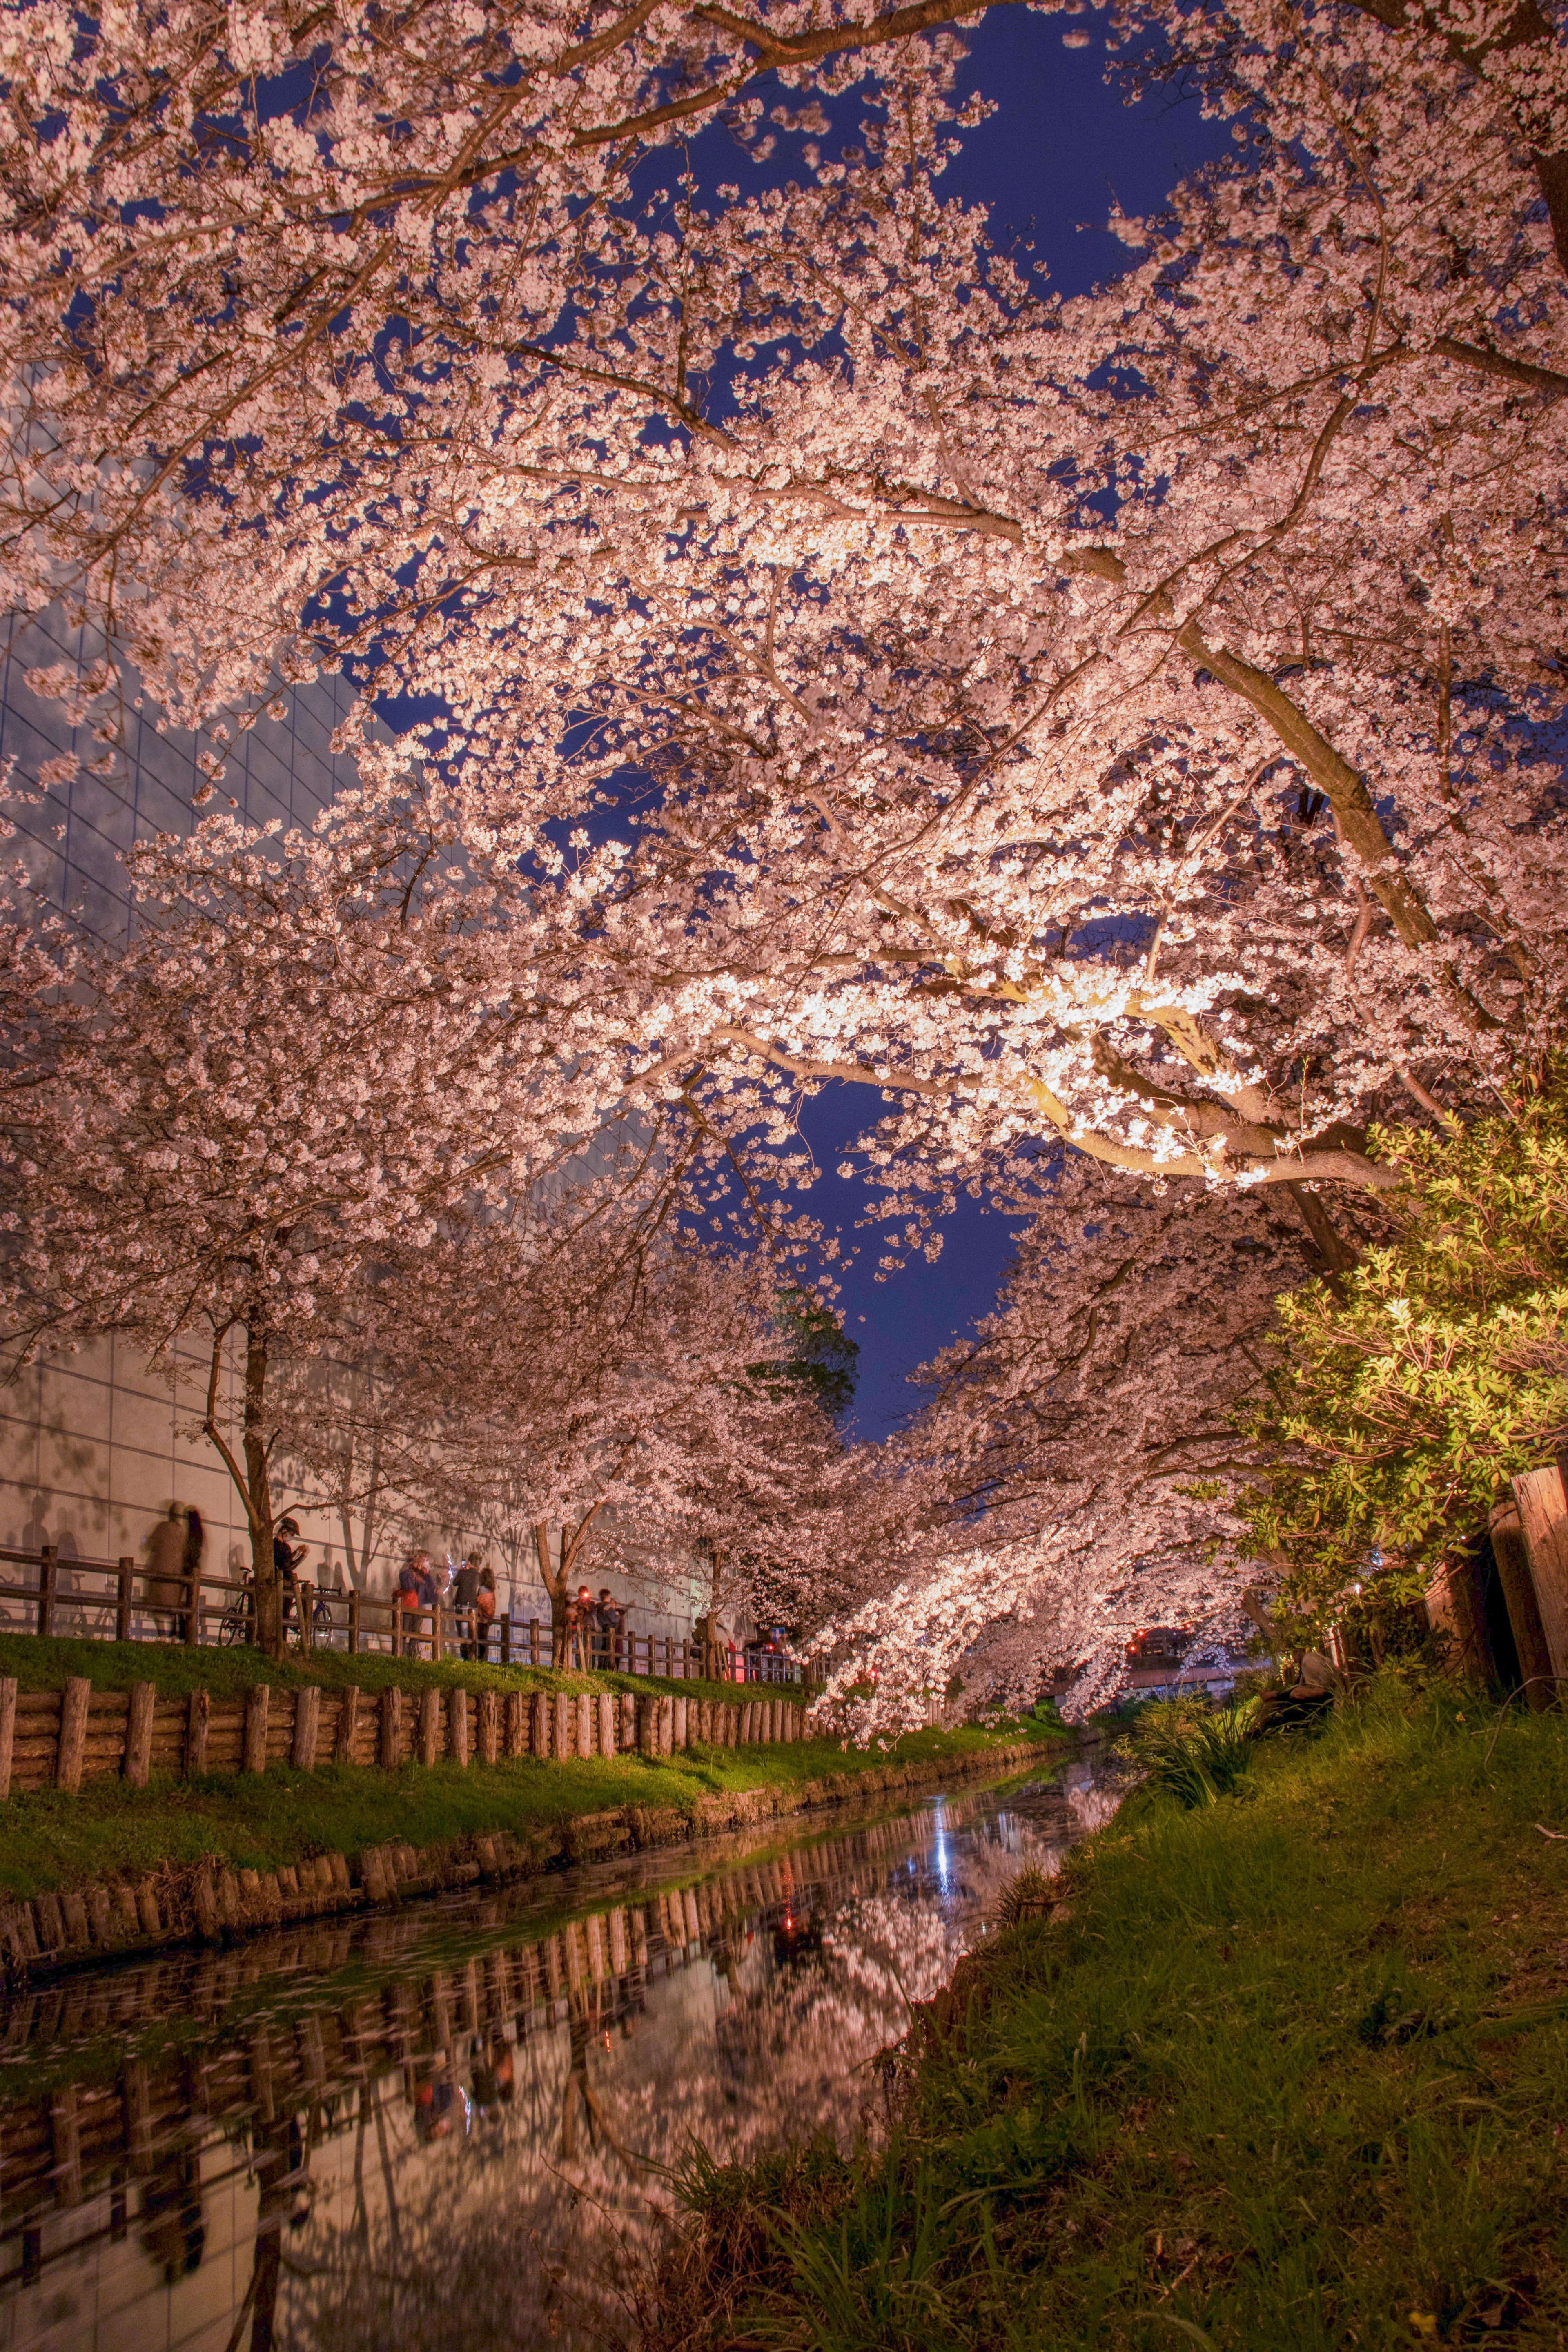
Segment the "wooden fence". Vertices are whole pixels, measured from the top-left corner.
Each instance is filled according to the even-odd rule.
[[[654,1758],[697,1746],[725,1747],[798,1740],[803,1735],[803,1709],[795,1700],[777,1698],[724,1702],[658,1695],[535,1693],[426,1688],[423,1692],[286,1689],[258,1683],[242,1698],[215,1699],[200,1689],[181,1699],[159,1698],[152,1683],[138,1682],[126,1692],[94,1692],[85,1678],[71,1678],[63,1692],[19,1693],[15,1677],[0,1677],[0,1796],[50,1787],[76,1791],[86,1781],[120,1778],[141,1788],[154,1771],[193,1778],[210,1773],[259,1773],[277,1764],[309,1771],[331,1762],[395,1769],[409,1763],[488,1766],[525,1756],[559,1759],[633,1752]]]
[[[0,1629],[80,1638],[175,1640],[191,1646],[247,1644],[253,1630],[251,1589],[223,1577],[155,1575],[129,1555],[113,1561],[60,1557],[55,1546],[31,1552],[0,1548],[0,1604],[8,1617],[18,1605],[23,1622]],[[499,1658],[501,1665],[565,1664],[553,1655],[552,1628],[536,1618],[516,1625],[508,1615],[496,1618],[482,1637],[469,1614],[439,1601],[435,1608],[406,1608],[390,1596],[321,1591],[306,1580],[289,1588],[291,1612],[286,1632],[305,1654],[314,1648],[437,1659],[460,1654]],[[705,1673],[701,1646],[673,1636],[584,1633],[584,1666],[671,1679],[701,1678]],[[751,1645],[720,1678],[769,1684],[800,1684],[807,1678],[800,1662],[764,1645]]]

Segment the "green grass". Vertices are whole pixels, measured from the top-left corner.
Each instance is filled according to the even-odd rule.
[[[278,1766],[260,1775],[211,1775],[193,1783],[160,1775],[139,1791],[118,1780],[89,1781],[75,1796],[52,1790],[13,1796],[0,1811],[0,1891],[30,1897],[124,1870],[138,1874],[213,1856],[242,1868],[273,1869],[330,1849],[354,1855],[365,1846],[396,1839],[418,1847],[472,1834],[555,1827],[577,1814],[635,1805],[670,1807],[689,1815],[705,1794],[798,1787],[837,1774],[847,1797],[856,1780],[889,1765],[982,1756],[1001,1744],[1002,1736],[967,1728],[910,1735],[885,1756],[841,1751],[837,1743],[819,1740],[735,1749],[701,1748],[651,1761],[632,1754],[605,1759],[518,1759],[491,1767],[405,1766],[396,1770],[329,1766],[308,1774]]]
[[[252,1647],[195,1646],[156,1642],[126,1643],[0,1633],[0,1675],[16,1676],[21,1691],[60,1690],[68,1677],[85,1677],[96,1690],[124,1690],[136,1681],[152,1681],[162,1696],[181,1697],[200,1687],[216,1696],[236,1696],[259,1682],[291,1689],[312,1684],[334,1692],[352,1685],[368,1692],[392,1686],[416,1691],[429,1685],[504,1690],[666,1692],[732,1703],[760,1696],[801,1696],[797,1689],[604,1673],[586,1674],[446,1658],[437,1664],[424,1659],[318,1648],[303,1658],[292,1648],[282,1662],[271,1662]]]
[[[1218,2352],[1320,2352],[1440,2343],[1561,2347],[1568,2335],[1568,1725],[1562,1717],[1506,1716],[1451,1686],[1415,1695],[1385,1681],[1321,1734],[1264,1740],[1238,1792],[1186,1811],[1173,1795],[1144,1791],[1066,1868],[1067,1921],[1027,1920],[984,1943],[910,2034],[891,2137],[880,2153],[845,2158],[825,2144],[728,2171],[694,2158],[685,2186],[694,2214],[659,2283],[648,2345],[793,2347],[803,2352],[1110,2352],[1194,2343]]]

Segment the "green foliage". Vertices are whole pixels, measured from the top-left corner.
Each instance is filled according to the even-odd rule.
[[[1406,1171],[1388,1204],[1397,1223],[1393,1243],[1371,1250],[1342,1282],[1342,1297],[1320,1281],[1279,1300],[1279,1331],[1285,1356],[1270,1378],[1268,1398],[1242,1417],[1253,1442],[1280,1450],[1266,1475],[1241,1496],[1240,1512],[1258,1554],[1284,1557],[1280,1604],[1294,1631],[1310,1633],[1345,1610],[1347,1591],[1363,1586],[1369,1606],[1394,1608],[1422,1593],[1445,1547],[1475,1530],[1510,1476],[1539,1462],[1568,1419],[1568,1092],[1560,1070],[1548,1087],[1525,1096],[1515,1117],[1497,1117],[1456,1136],[1374,1129],[1373,1150]]]
[[[1171,1796],[1186,1810],[1207,1806],[1233,1792],[1250,1768],[1256,1750],[1249,1736],[1256,1705],[1250,1698],[1218,1711],[1211,1711],[1201,1699],[1149,1704],[1141,1708],[1127,1737],[1117,1743],[1117,1752],[1132,1762],[1151,1787]]]
[[[1071,1853],[1053,1887],[1070,1899],[1070,1917],[1032,1918],[986,1939],[912,2029],[888,2140],[847,2161],[769,2158],[766,2170],[715,2169],[685,2184],[697,2211],[662,2274],[660,2307],[644,2342],[668,2352],[743,2344],[798,2352],[1125,2352],[1191,2341],[1224,2352],[1390,2352],[1425,2343],[1552,2347],[1568,2326],[1568,2172],[1558,2135],[1568,2043],[1560,1959],[1568,1852],[1533,1826],[1568,1830],[1568,1730],[1562,1717],[1478,1712],[1473,1692],[1381,1677],[1316,1738],[1261,1742],[1252,1767],[1253,1801],[1189,1810],[1157,1797]]]
[[[836,1419],[847,1410],[856,1392],[858,1345],[845,1333],[839,1318],[804,1289],[792,1286],[784,1291],[774,1320],[774,1334],[781,1347],[779,1356],[747,1367],[752,1377],[774,1389],[796,1388],[811,1394],[828,1414]]]
[[[1046,1916],[1061,1895],[1051,1878],[1039,1867],[1030,1866],[1019,1872],[1005,1884],[994,1906],[994,1916],[1000,1927],[1011,1928],[1027,1918]]]

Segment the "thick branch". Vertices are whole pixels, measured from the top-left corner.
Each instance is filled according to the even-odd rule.
[[[1367,868],[1373,892],[1387,911],[1403,943],[1414,949],[1430,946],[1437,938],[1436,926],[1418,892],[1404,875],[1387,870],[1393,849],[1363,778],[1317,730],[1295,702],[1264,672],[1226,649],[1209,646],[1194,618],[1181,629],[1176,643],[1209,670],[1220,684],[1249,704],[1325,794],[1338,822],[1342,836]]]

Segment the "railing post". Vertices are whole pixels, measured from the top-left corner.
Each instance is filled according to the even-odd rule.
[[[530,1622],[530,1664],[536,1668],[540,1663],[540,1627],[538,1618],[531,1618]]]
[[[360,1595],[357,1588],[350,1591],[348,1601],[348,1631],[347,1634],[348,1653],[351,1656],[358,1654],[360,1644]]]
[[[116,1607],[116,1640],[128,1643],[132,1636],[132,1615],[133,1592],[134,1559],[127,1555],[119,1558]]]
[[[188,1580],[187,1603],[184,1612],[184,1641],[187,1647],[199,1644],[200,1635],[201,1578],[199,1565],[194,1569]]]
[[[510,1664],[510,1610],[500,1617],[500,1664],[504,1668]]]
[[[400,1596],[395,1595],[392,1603],[391,1630],[391,1642],[392,1654],[395,1657],[402,1656],[402,1621],[405,1613]]]
[[[438,1663],[443,1654],[444,1643],[442,1621],[444,1613],[442,1602],[438,1599],[430,1612],[431,1623],[431,1663]]]
[[[51,1633],[55,1596],[57,1564],[57,1549],[53,1545],[44,1545],[41,1554],[37,1610],[37,1633],[45,1637]]]
[[[309,1654],[312,1646],[314,1586],[308,1580],[296,1583],[297,1603],[300,1620],[300,1646],[301,1656]]]

